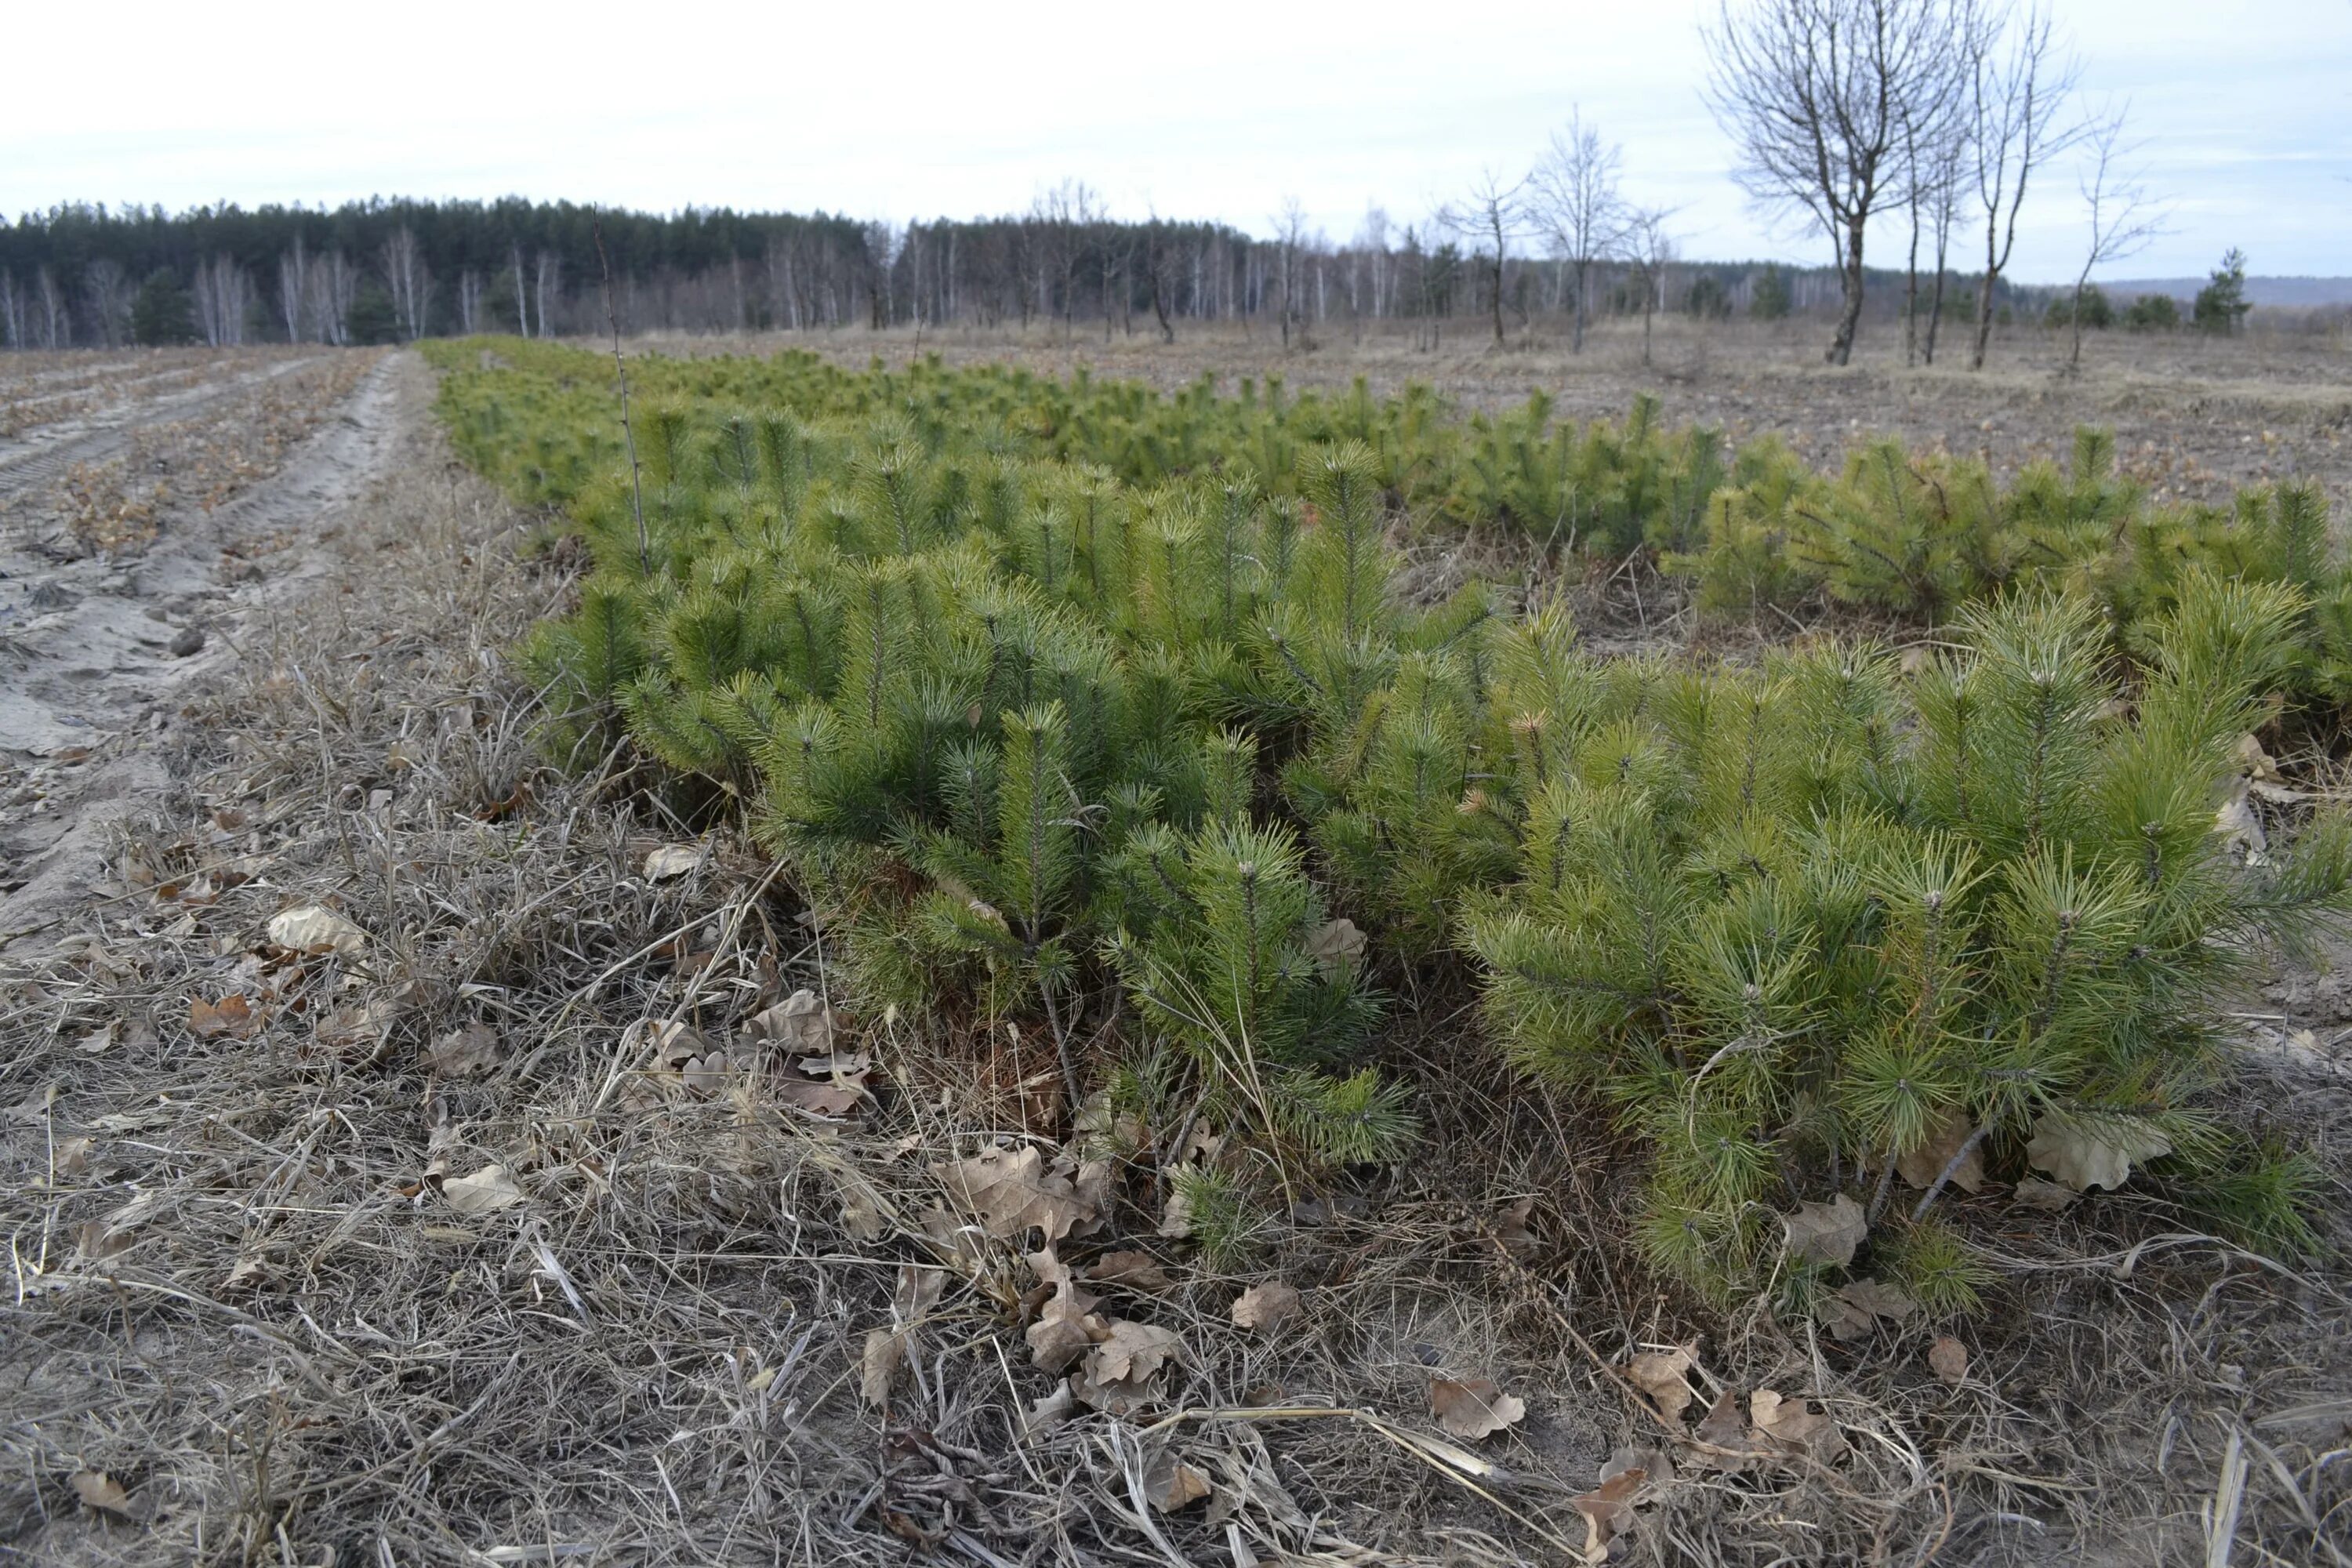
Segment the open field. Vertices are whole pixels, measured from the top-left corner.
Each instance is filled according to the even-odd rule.
[[[2305,474],[2322,481],[2341,508],[2352,495],[2352,347],[2340,331],[2242,335],[2088,333],[2081,374],[2064,376],[2065,338],[2036,330],[1998,331],[1986,372],[1967,371],[1961,346],[1948,333],[1938,366],[1905,368],[1894,325],[1870,322],[1849,368],[1820,363],[1820,323],[1701,322],[1664,315],[1655,323],[1651,365],[1642,363],[1640,323],[1612,319],[1593,324],[1583,354],[1570,354],[1554,329],[1496,352],[1475,323],[1463,322],[1432,352],[1399,332],[1375,331],[1352,340],[1342,322],[1326,323],[1310,351],[1286,351],[1265,331],[1190,330],[1163,345],[1144,318],[1105,341],[1101,321],[1075,322],[1066,346],[1058,322],[1020,330],[813,333],[643,340],[665,352],[694,355],[807,347],[852,367],[935,353],[950,364],[1007,362],[1061,375],[1081,366],[1172,391],[1210,374],[1228,392],[1244,377],[1281,376],[1289,386],[1344,389],[1360,375],[1379,396],[1420,381],[1475,409],[1502,410],[1540,389],[1565,418],[1620,418],[1638,393],[1658,395],[1667,422],[1713,424],[1735,440],[1773,433],[1816,466],[1834,466],[1862,437],[1891,434],[1923,449],[1984,455],[2004,472],[2036,459],[2063,458],[2080,423],[2113,428],[2125,472],[2167,496],[2222,500],[2235,485]]]
[[[2187,1563],[2237,1562],[2342,1563],[2352,1487],[2350,1002],[2332,969],[2290,968],[2240,1005],[2226,1099],[2326,1170],[2315,1258],[2267,1261],[2160,1198],[2092,1194],[2053,1215],[1987,1192],[1949,1205],[1992,1273],[1984,1310],[1948,1321],[1967,1365],[1944,1376],[1917,1321],[1846,1340],[1753,1304],[1709,1307],[1624,1239],[1637,1151],[1591,1100],[1515,1075],[1458,984],[1410,996],[1379,1055],[1421,1105],[1425,1142],[1405,1163],[1319,1177],[1244,1264],[1217,1264],[1163,1229],[1163,1173],[1139,1154],[1090,1203],[1104,1228],[1082,1243],[1104,1315],[1176,1337],[1148,1406],[1125,1417],[1077,1407],[1030,1363],[1051,1298],[1008,1235],[957,1219],[943,1162],[1000,1138],[1084,1169],[1043,1034],[932,1035],[877,1008],[843,1022],[860,1110],[814,1114],[793,1068],[741,1057],[765,1008],[844,976],[831,933],[760,847],[625,748],[564,773],[536,744],[550,695],[517,660],[516,638],[577,603],[584,563],[457,459],[432,416],[433,373],[408,353],[26,359],[0,437],[6,880],[0,888],[0,1142],[13,1276],[0,1284],[0,1552],[28,1563],[434,1563],[955,1561],[977,1564],[1556,1563],[1585,1559],[1608,1518],[1630,1563]],[[919,352],[1186,385],[1203,374],[1388,393],[1420,379],[1474,408],[1503,408],[1539,385],[1567,416],[1617,417],[1638,391],[1660,393],[1666,418],[1778,435],[1819,465],[1869,431],[2016,468],[2066,452],[2077,422],[2113,425],[2126,474],[2189,500],[2273,478],[2313,478],[2352,517],[2352,388],[2339,343],[2095,338],[2082,379],[2056,379],[2040,338],[1999,346],[1992,373],[1817,368],[1810,336],[1662,321],[1650,368],[1617,325],[1583,354],[1329,340],[1310,353],[1207,334],[1160,346],[1137,336],[1061,346],[927,333]],[[850,366],[914,356],[913,332],[631,344],[693,355],[806,345]],[[1488,1376],[1526,1412],[1483,1442],[1438,1424],[1431,1380]],[[1413,543],[1423,581],[1534,571],[1523,547],[1425,533]],[[1759,1390],[1810,1399],[1842,1443],[1744,1452]],[[95,530],[75,466],[124,483],[168,452],[149,510]],[[1686,1419],[1628,1381],[1679,1345],[1694,1347]],[[1245,1288],[1297,1287],[1297,1314],[1252,1331],[1231,1310]],[[670,1060],[661,1019],[690,1019],[738,1054]],[[276,941],[272,917],[317,906],[349,922],[316,942]],[[1650,647],[1689,640],[1677,600],[1640,608]],[[1649,1484],[1593,1501],[1604,1463],[1631,1455]],[[1585,589],[1599,611],[1638,589],[1632,577]],[[1689,1422],[1732,1394],[1729,1435]]]

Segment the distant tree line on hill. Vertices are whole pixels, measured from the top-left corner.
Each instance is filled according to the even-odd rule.
[[[1697,262],[1618,251],[1587,259],[1481,250],[1474,227],[1444,214],[1422,225],[1397,225],[1376,208],[1345,243],[1309,230],[1294,205],[1269,238],[1213,222],[1115,218],[1086,185],[1065,182],[1018,216],[895,225],[845,216],[694,209],[659,216],[562,202],[373,200],[331,208],[63,206],[0,225],[0,342],[16,349],[121,346],[132,343],[385,342],[488,331],[545,338],[604,330],[598,227],[613,281],[613,310],[624,332],[962,326],[1173,335],[1182,322],[1236,321],[1292,337],[1404,321],[1432,347],[1456,317],[1517,321],[1575,314],[1814,315],[1838,309],[1842,282],[1834,270],[1750,262]],[[1867,279],[1874,314],[1900,315],[1905,277],[1872,269]]]

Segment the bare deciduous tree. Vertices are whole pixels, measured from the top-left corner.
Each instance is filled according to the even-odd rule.
[[[1503,322],[1504,273],[1511,243],[1527,235],[1529,219],[1528,177],[1509,181],[1492,168],[1484,169],[1461,203],[1440,210],[1438,223],[1469,239],[1486,275],[1495,346],[1501,347],[1506,341]]]
[[[112,348],[128,340],[128,317],[132,290],[128,276],[121,266],[110,258],[101,258],[89,263],[83,270],[83,298],[104,347]]]
[[[1572,271],[1574,281],[1571,353],[1580,353],[1590,315],[1589,301],[1591,268],[1612,253],[1627,232],[1629,214],[1621,195],[1622,147],[1603,142],[1597,128],[1581,121],[1580,110],[1572,110],[1570,124],[1552,136],[1549,148],[1531,175],[1529,205],[1557,257]]]
[[[1969,65],[1990,17],[1982,0],[1949,0],[1945,18],[1946,43],[1912,100],[1901,105],[1900,189],[1909,222],[1903,312],[1906,366],[1918,363],[1921,349],[1918,306],[1920,251],[1924,236],[1934,234],[1936,273],[1931,317],[1939,315],[1949,239],[1971,123]],[[1932,363],[1934,331],[1930,324],[1926,358]]]
[[[431,284],[425,264],[423,250],[411,229],[404,224],[383,242],[382,261],[400,330],[405,338],[413,342],[425,334]]]
[[[1675,258],[1675,241],[1665,226],[1673,212],[1667,209],[1644,208],[1633,210],[1626,216],[1620,246],[1630,273],[1629,280],[1640,287],[1643,321],[1642,363],[1651,364],[1653,321],[1656,310],[1662,306],[1667,268]]]
[[[1843,305],[1827,360],[1838,365],[1849,363],[1863,305],[1864,231],[1895,179],[1904,114],[1930,89],[1944,63],[1949,17],[1940,0],[1750,0],[1738,12],[1722,0],[1717,23],[1703,32],[1712,67],[1705,95],[1718,121],[1741,150],[1736,175],[1753,198],[1771,205],[1801,211],[1822,226],[1837,251]]]
[[[2077,182],[2086,205],[2090,236],[2085,256],[2074,285],[2070,310],[2071,335],[2068,374],[2078,373],[2084,324],[2084,300],[2093,269],[2134,256],[2168,230],[2165,211],[2153,202],[2136,173],[2119,166],[2141,146],[2122,142],[2129,104],[2112,108],[2090,121],[2085,134],[2091,155]]]
[[[1994,292],[2013,251],[2019,214],[2032,174],[2079,140],[2084,128],[2062,124],[2062,117],[2079,74],[2079,63],[2056,44],[2051,15],[2031,8],[2020,16],[2004,11],[1970,40],[1969,115],[1974,195],[1985,221],[1985,266],[1978,296],[1970,369],[1983,368],[1994,320]]]

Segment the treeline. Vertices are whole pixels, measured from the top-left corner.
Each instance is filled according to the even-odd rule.
[[[1085,186],[1066,183],[1019,215],[898,225],[825,214],[740,213],[726,207],[654,215],[569,203],[373,200],[331,208],[63,206],[0,225],[0,340],[12,349],[113,347],[137,342],[382,342],[492,331],[541,338],[604,330],[604,278],[622,331],[718,331],[955,324],[1173,335],[1181,322],[1238,320],[1291,337],[1376,321],[1410,321],[1433,347],[1454,318],[1496,314],[1522,324],[1575,310],[1580,270],[1563,258],[1506,254],[1501,266],[1444,220],[1400,226],[1375,209],[1350,240],[1336,243],[1291,216],[1271,239],[1211,222],[1115,219]],[[1586,313],[1808,314],[1834,308],[1840,290],[1834,271],[1764,263],[1603,262],[1583,269]],[[1872,273],[1873,310],[1892,316],[1901,309],[1901,275]]]

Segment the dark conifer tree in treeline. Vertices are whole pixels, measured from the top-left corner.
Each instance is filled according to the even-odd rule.
[[[194,338],[216,346],[264,342],[369,342],[486,331],[544,338],[604,329],[594,229],[601,219],[624,331],[811,331],[961,324],[1077,336],[1151,333],[1172,340],[1186,322],[1279,316],[1296,323],[1437,318],[1491,310],[1492,289],[1456,246],[1382,226],[1345,245],[1302,232],[1262,239],[1214,222],[1112,219],[1091,194],[1066,184],[1019,215],[893,225],[825,214],[747,213],[721,207],[652,215],[561,202],[368,200],[334,208],[60,206],[0,225],[0,346],[25,350],[119,345],[138,340],[129,306],[142,282],[163,272],[189,299]],[[1780,310],[1818,308],[1832,292],[1824,271],[1676,261],[1673,288],[1741,310],[1763,289]],[[1548,258],[1514,253],[1503,262],[1503,286],[1515,311],[1557,314],[1573,307],[1571,274]],[[1872,286],[1889,300],[1900,279],[1873,276]],[[1596,265],[1596,298],[1611,297],[1600,276],[1620,268]]]

